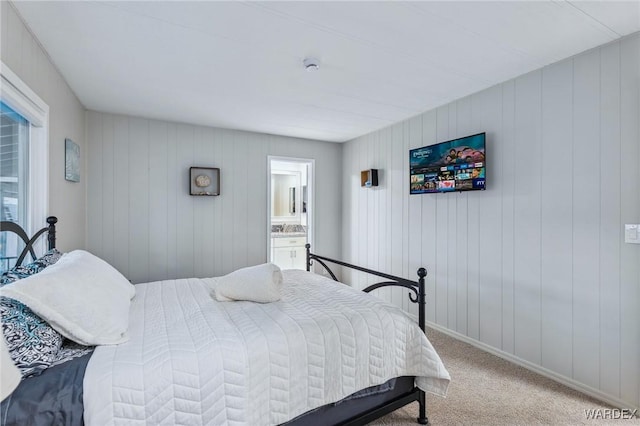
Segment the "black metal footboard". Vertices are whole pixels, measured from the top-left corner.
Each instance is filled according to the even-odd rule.
[[[326,263],[331,263],[383,278],[388,280],[373,284],[362,290],[366,292],[370,292],[376,289],[389,286],[396,286],[403,287],[409,290],[409,299],[414,303],[418,303],[418,323],[422,331],[426,334],[425,318],[426,300],[425,279],[427,272],[425,268],[421,267],[417,270],[418,280],[414,281],[340,261],[315,254],[310,251],[310,244],[306,244],[306,270],[310,271],[313,260],[318,262],[329,273],[333,280],[338,281],[337,277]],[[429,424],[426,412],[426,400],[424,391],[414,387],[413,391],[395,401],[369,411],[345,423],[349,425],[364,425],[401,407],[414,401],[419,401],[419,415],[417,422],[424,425]]]

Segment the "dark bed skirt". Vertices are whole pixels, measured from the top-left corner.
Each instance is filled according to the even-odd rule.
[[[353,424],[365,424],[355,420],[364,414],[401,398],[412,393],[415,388],[414,381],[415,377],[398,377],[390,380],[384,384],[379,386],[375,386],[356,393],[336,403],[326,405],[303,414],[283,424],[283,426],[319,426]]]
[[[0,425],[5,426],[14,425],[18,426],[29,425],[37,426],[62,425],[66,426],[83,425],[83,381],[85,370],[92,352],[82,356],[49,368],[40,375],[23,379],[13,393],[0,403]]]

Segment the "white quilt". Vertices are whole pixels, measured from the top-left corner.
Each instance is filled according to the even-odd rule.
[[[87,368],[84,380],[85,421],[88,425],[141,424],[273,425],[282,423],[315,408],[341,399],[361,389],[382,383],[395,376],[418,375],[416,383],[423,390],[444,396],[450,379],[448,373],[431,345],[417,325],[400,310],[376,298],[320,276],[303,271],[283,271],[282,301],[265,304],[246,302],[217,302],[209,295],[216,279],[188,279],[157,282],[137,285],[130,315],[129,341],[116,346],[101,346],[96,349]]]

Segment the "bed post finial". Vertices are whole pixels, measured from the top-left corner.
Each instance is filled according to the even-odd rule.
[[[421,278],[422,278],[426,277],[427,273],[427,271],[424,267],[420,267],[417,272],[417,275]]]
[[[309,273],[310,271],[311,264],[310,253],[310,244],[308,243],[305,244],[306,254],[306,269]]]
[[[48,249],[51,250],[55,248],[56,246],[56,230],[55,225],[58,221],[57,217],[53,216],[49,216],[46,220],[49,225],[48,230]]]

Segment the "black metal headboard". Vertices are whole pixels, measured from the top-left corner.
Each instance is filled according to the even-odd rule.
[[[56,247],[56,230],[55,225],[58,220],[56,216],[49,216],[46,220],[49,225],[39,230],[30,239],[24,229],[14,222],[6,221],[0,222],[0,231],[4,232],[5,231],[16,233],[21,238],[25,245],[25,246],[21,253],[18,257],[14,266],[20,266],[28,253],[30,254],[35,261],[36,257],[33,246],[40,236],[45,233],[48,233],[47,239],[48,243],[48,251]]]

